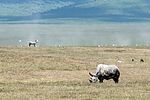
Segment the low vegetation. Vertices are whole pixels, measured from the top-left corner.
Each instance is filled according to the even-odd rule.
[[[108,100],[123,100],[123,99],[127,100],[131,99],[132,100],[148,100],[150,97],[150,77],[149,79],[150,71],[150,48],[133,48],[125,47],[127,48],[105,47],[101,48],[95,47],[36,47],[38,48],[32,47],[0,47],[0,99],[3,100],[55,100],[61,99],[62,100]],[[120,79],[118,84],[115,84],[113,80],[104,81],[104,83],[94,83],[92,84],[88,82],[89,77],[88,72],[95,72],[96,66],[101,63],[117,65],[120,69],[121,74]],[[144,60],[144,62],[140,62],[140,58]],[[121,63],[116,62],[120,59]],[[134,61],[131,60],[134,59]]]

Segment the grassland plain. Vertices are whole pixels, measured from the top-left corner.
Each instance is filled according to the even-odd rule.
[[[3,100],[64,100],[123,100],[149,100],[150,96],[150,48],[134,48],[124,47],[126,48],[106,47],[101,48],[95,47],[36,47],[38,48],[30,47],[32,48],[26,47],[0,47],[0,99]],[[88,72],[95,72],[96,66],[101,63],[110,64],[115,64],[120,67],[121,74],[119,83],[115,84],[112,80],[106,81],[102,84],[98,83],[90,84],[88,80],[89,78]],[[117,60],[121,60],[123,63],[117,63]],[[140,62],[141,57],[145,62]],[[131,61],[132,57],[134,60],[133,62]]]

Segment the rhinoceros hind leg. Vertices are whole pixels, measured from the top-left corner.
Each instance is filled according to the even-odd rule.
[[[114,78],[112,79],[116,82],[114,83],[118,83],[119,81],[119,79],[118,78]]]

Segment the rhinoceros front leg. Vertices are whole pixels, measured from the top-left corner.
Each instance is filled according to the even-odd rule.
[[[103,77],[99,76],[101,77],[98,77],[100,83],[103,83],[103,79],[104,81]]]
[[[119,79],[117,78],[113,78],[114,82],[117,83],[119,82]]]

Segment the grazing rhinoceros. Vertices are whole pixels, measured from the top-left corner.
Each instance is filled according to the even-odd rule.
[[[119,68],[115,65],[108,65],[104,64],[100,64],[97,66],[96,73],[94,74],[89,73],[90,77],[91,76],[89,81],[92,83],[94,83],[98,81],[98,79],[100,83],[101,82],[102,83],[104,79],[108,80],[111,79],[112,79],[116,82],[114,83],[118,83],[120,74]]]

